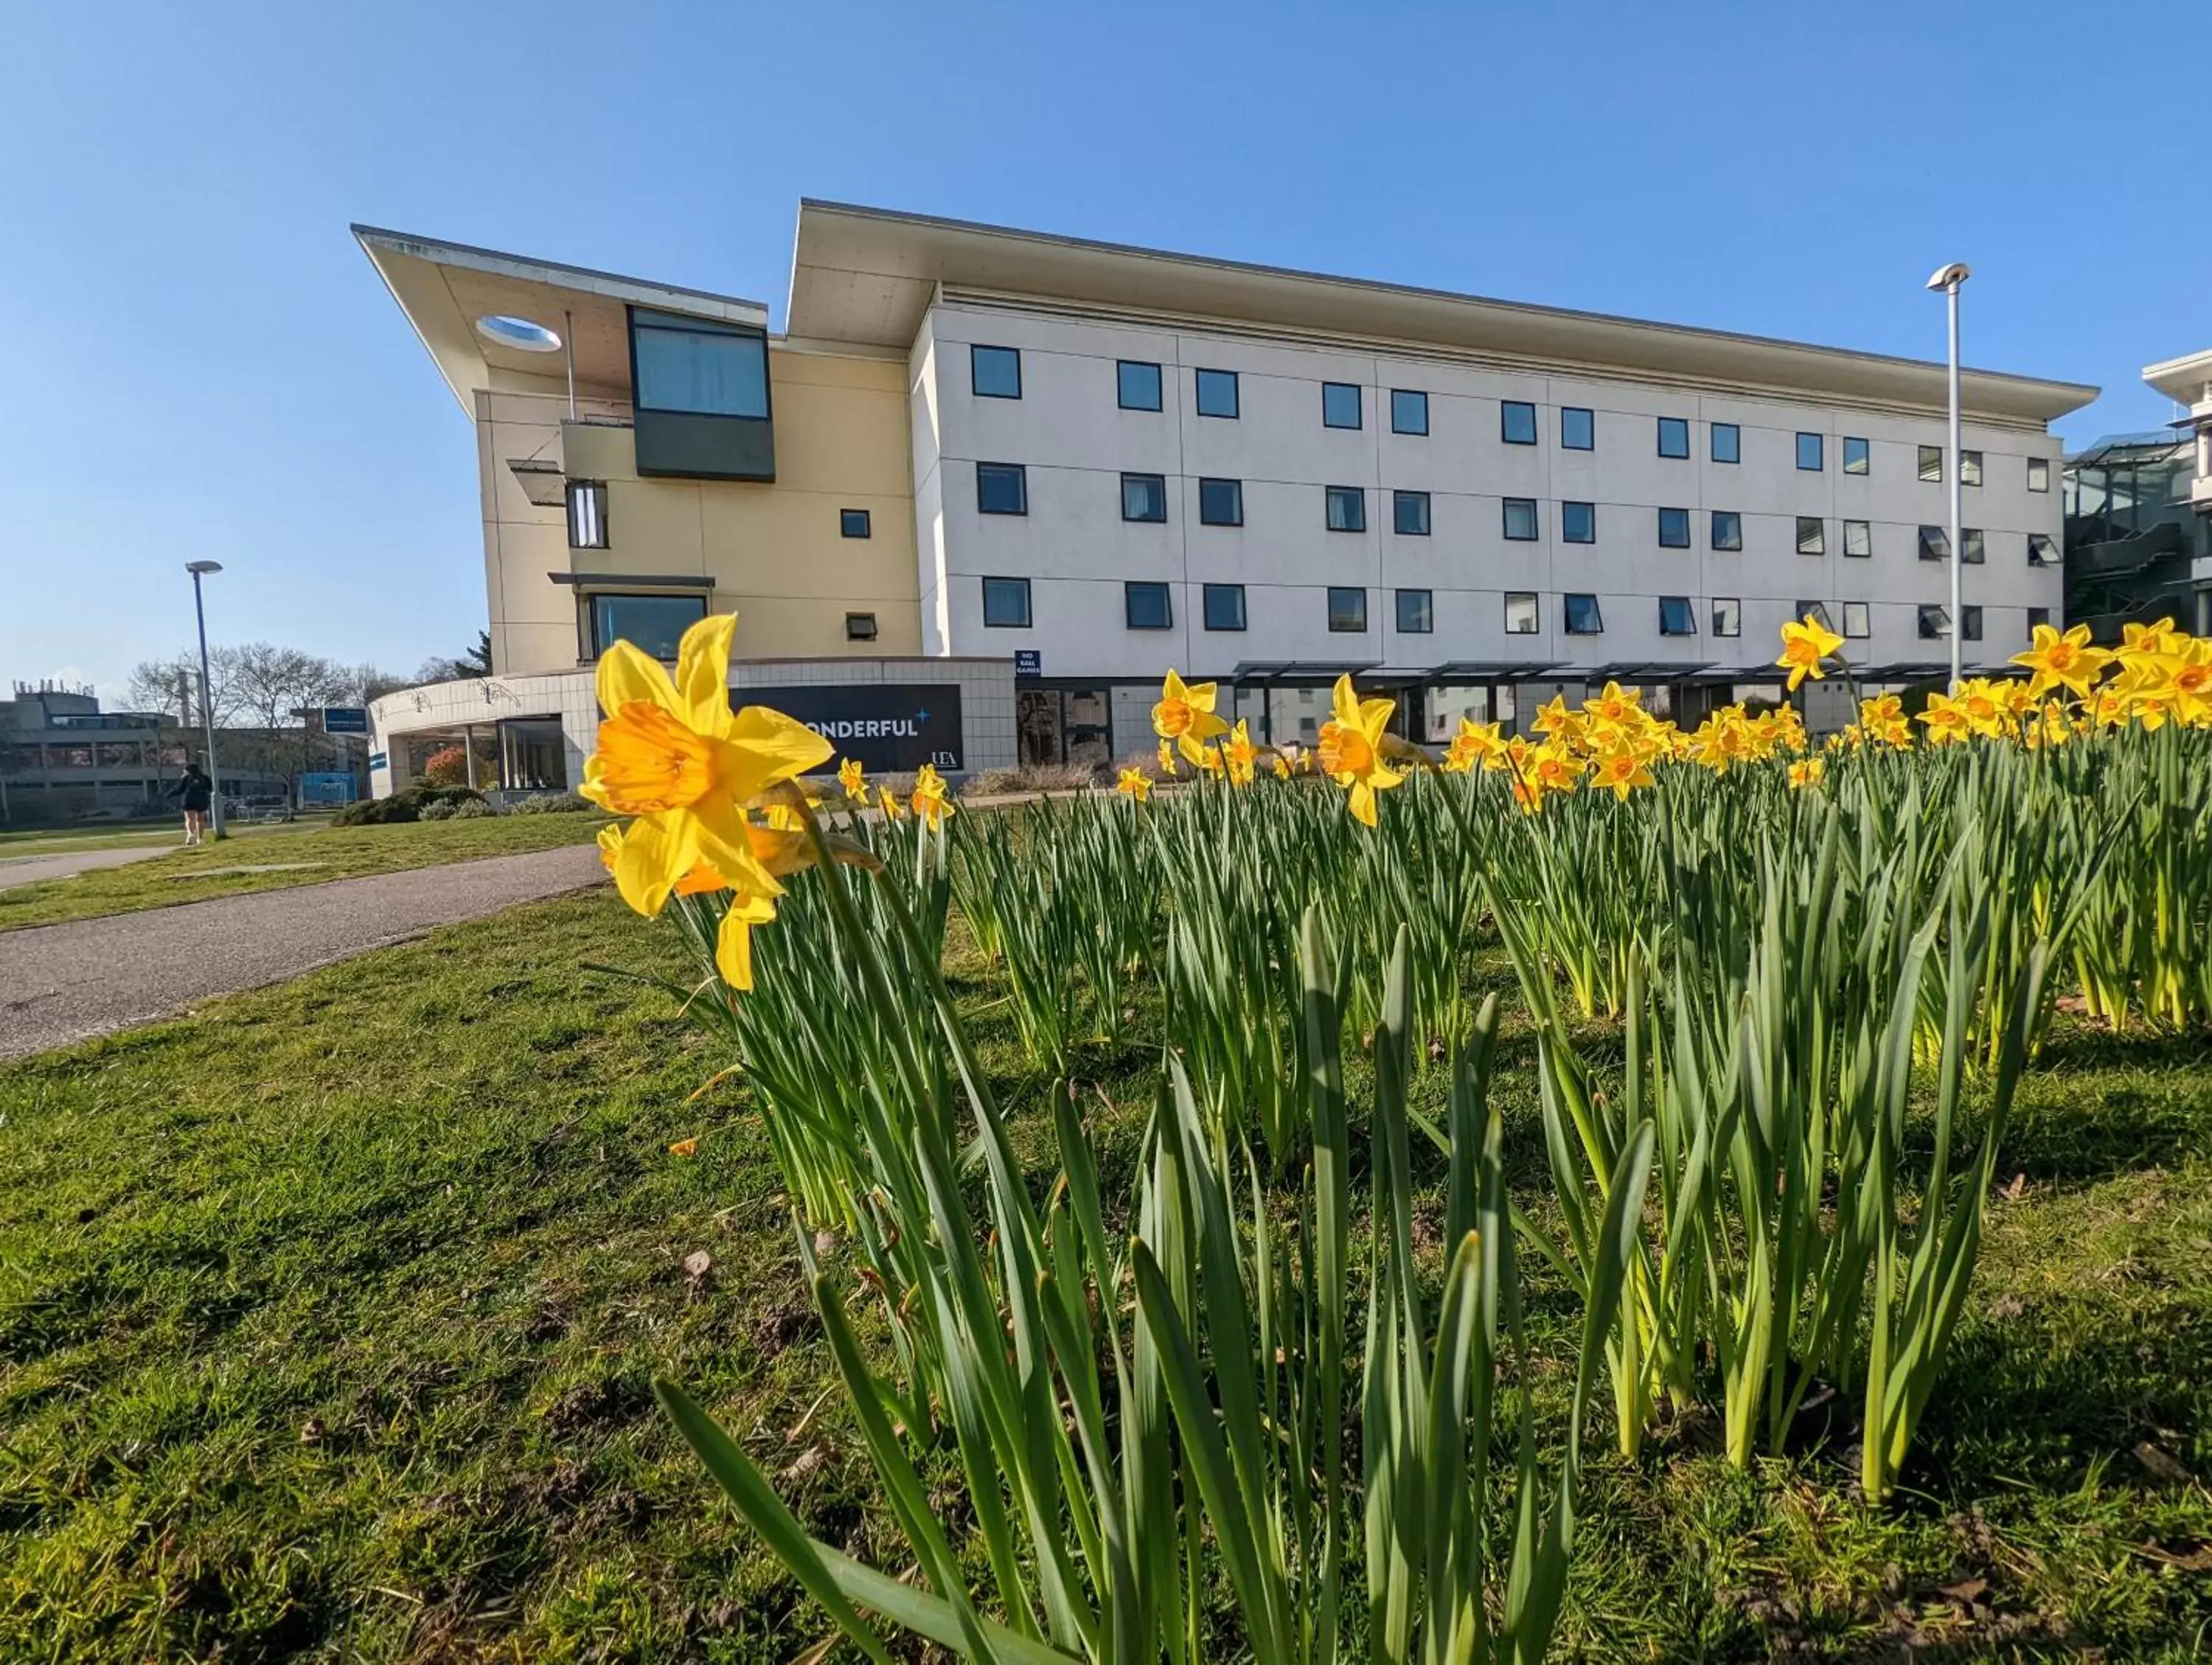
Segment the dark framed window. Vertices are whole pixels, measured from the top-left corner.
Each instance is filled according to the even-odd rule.
[[[1195,371],[1195,406],[1198,416],[1234,420],[1239,416],[1239,394],[1237,372],[1201,368]]]
[[[1588,544],[1595,543],[1595,504],[1585,501],[1566,501],[1560,503],[1560,536],[1563,542]]]
[[[1161,475],[1126,473],[1121,476],[1121,515],[1124,521],[1164,523],[1168,520],[1166,480]]]
[[[1670,636],[1695,635],[1694,612],[1689,598],[1662,596],[1659,599],[1659,628],[1662,635]]]
[[[1394,389],[1390,395],[1391,425],[1394,434],[1422,436],[1429,434],[1429,395],[1422,391]]]
[[[1536,634],[1540,632],[1540,605],[1538,594],[1532,592],[1507,592],[1504,596],[1504,632],[1508,635]]]
[[[1232,527],[1241,526],[1244,523],[1241,480],[1202,477],[1199,483],[1200,517],[1202,525]]]
[[[1501,404],[1501,439],[1505,444],[1533,446],[1538,442],[1535,404],[1530,402],[1507,400]]]
[[[845,616],[845,631],[848,641],[872,641],[878,639],[878,633],[877,617],[873,612],[848,612]]]
[[[1948,637],[1949,627],[1949,617],[1947,610],[1939,605],[1922,604],[1917,609],[1917,636],[1923,640],[1939,640]]]
[[[1843,634],[1848,640],[1865,640],[1870,636],[1870,605],[1863,601],[1847,601],[1842,604],[1843,621]]]
[[[1870,443],[1863,437],[1845,436],[1843,441],[1843,471],[1849,475],[1867,475],[1870,473]]]
[[[981,586],[984,625],[994,628],[1030,628],[1032,623],[1030,581],[1027,577],[982,577]]]
[[[1961,639],[1966,641],[1980,641],[1983,637],[1983,608],[1977,605],[1964,605],[1961,608]]]
[[[1125,622],[1131,630],[1166,630],[1172,628],[1172,608],[1170,586],[1164,581],[1129,581],[1125,584]]]
[[[1871,556],[1871,528],[1869,521],[1847,520],[1843,522],[1843,554],[1848,558],[1868,558]]]
[[[649,657],[664,661],[675,660],[683,633],[708,615],[707,597],[698,593],[679,595],[592,592],[587,599],[594,656],[605,653],[616,641],[626,641]]]
[[[1741,515],[1740,512],[1717,509],[1711,513],[1710,547],[1716,551],[1741,551],[1743,546]]]
[[[1825,520],[1816,516],[1797,516],[1796,520],[1796,544],[1798,553],[1804,556],[1825,556]]]
[[[2031,640],[2037,627],[2051,625],[2051,609],[2046,606],[2031,606],[2027,609],[2027,635]]]
[[[1401,589],[1395,591],[1396,628],[1401,634],[1429,634],[1433,632],[1432,591],[1425,588]]]
[[[1121,410],[1158,412],[1163,410],[1163,380],[1161,366],[1157,362],[1123,361],[1117,362],[1117,404]]]
[[[1357,385],[1324,382],[1322,386],[1323,426],[1334,428],[1358,429],[1363,426],[1361,388]]]
[[[2048,459],[2039,457],[2031,457],[2027,459],[2027,489],[2032,492],[2047,492],[2050,488],[2050,466]]]
[[[1709,455],[1711,461],[1717,464],[1737,465],[1741,463],[1741,432],[1739,424],[1715,422],[1709,424]],[[1686,432],[1685,437],[1685,452],[1681,454],[1686,454]],[[1668,454],[1663,450],[1663,435],[1662,454]]]
[[[1966,564],[1984,564],[1986,556],[1986,543],[1983,529],[1962,526],[1960,533],[1960,559]]]
[[[1560,410],[1560,444],[1562,448],[1585,451],[1594,450],[1594,412],[1588,408],[1562,407]]]
[[[971,344],[971,384],[975,397],[1014,399],[1022,398],[1021,357],[1018,349]]]
[[[1350,486],[1327,486],[1325,489],[1325,524],[1331,532],[1364,532],[1365,527],[1364,489]]]
[[[1917,535],[1918,558],[1923,561],[1944,561],[1949,557],[1949,540],[1947,530],[1943,526],[1923,525],[1918,527]]]
[[[1800,599],[1794,604],[1793,617],[1799,619],[1811,619],[1824,629],[1834,629],[1827,604],[1820,601]]]
[[[1961,449],[1960,455],[1960,478],[1962,488],[1980,488],[1983,483],[1983,453],[1978,450]]]
[[[609,546],[606,512],[606,489],[604,483],[584,480],[568,480],[566,491],[568,546],[578,549],[603,549]]]
[[[984,514],[1024,515],[1027,513],[1025,465],[978,462],[976,468],[978,511]]]
[[[1715,637],[1735,638],[1741,636],[1741,601],[1735,599],[1715,598],[1712,603],[1711,633]]]
[[[1657,540],[1661,548],[1691,548],[1690,513],[1686,507],[1662,507],[1657,510]]]
[[[1595,594],[1569,593],[1563,597],[1566,634],[1578,635],[1602,634],[1603,627],[1598,599]]]
[[[630,317],[636,406],[647,411],[767,419],[770,413],[765,335],[705,320],[632,308]]]
[[[1796,466],[1802,471],[1823,471],[1825,468],[1825,437],[1820,433],[1800,431],[1796,435]]]
[[[2053,539],[2047,534],[2038,532],[2027,535],[2027,563],[2033,567],[2046,567],[2059,564],[2059,553]]]
[[[1687,418],[1661,416],[1656,421],[1657,454],[1663,458],[1686,459],[1690,456],[1689,424]]]
[[[1367,592],[1364,587],[1346,586],[1329,586],[1327,600],[1328,629],[1334,633],[1364,633],[1367,629]]]
[[[1941,483],[1943,477],[1943,448],[1938,446],[1921,445],[1917,447],[1917,478],[1923,483]]]
[[[1400,489],[1393,493],[1393,518],[1395,532],[1402,536],[1428,536],[1431,532],[1431,495],[1428,492]]]
[[[1243,631],[1246,629],[1245,588],[1242,584],[1222,584],[1208,583],[1202,586],[1202,610],[1204,628],[1210,631]]]
[[[841,537],[850,539],[869,539],[872,536],[872,513],[866,509],[842,508],[840,512]]]
[[[1503,535],[1507,541],[1536,541],[1540,535],[1537,505],[1535,500],[1518,498],[1503,499]]]

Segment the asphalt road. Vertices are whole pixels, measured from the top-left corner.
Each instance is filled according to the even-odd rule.
[[[0,856],[0,890],[43,880],[70,877],[89,870],[115,866],[168,853],[179,846],[175,843],[24,856]]]
[[[0,932],[0,1058],[36,1051],[169,1015],[211,996],[270,983],[459,921],[602,882],[605,875],[596,847],[588,844],[239,896],[52,926]]]

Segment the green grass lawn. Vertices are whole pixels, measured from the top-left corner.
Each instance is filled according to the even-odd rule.
[[[38,827],[0,829],[0,860],[94,850],[180,845],[182,836],[180,816],[158,823],[137,822],[101,828]],[[289,823],[280,821],[232,823],[228,830],[233,837],[262,836],[271,833],[315,829],[328,825],[328,815],[309,815]]]
[[[594,812],[505,816],[381,826],[252,831],[220,842],[206,843],[113,867],[0,890],[0,931],[166,906],[213,897],[548,848],[590,841],[605,819]]]
[[[806,1298],[773,1162],[739,1085],[694,1093],[727,1062],[655,991],[578,970],[580,961],[672,969],[673,940],[599,891],[512,911],[129,1034],[0,1066],[0,1660],[790,1661],[829,1627],[748,1538],[650,1401],[653,1373],[678,1374],[724,1419],[816,1534],[902,1568]],[[1737,1475],[1714,1453],[1714,1430],[1680,1425],[1628,1464],[1595,1427],[1563,1652],[1603,1659],[2040,1657],[2101,1647],[2106,1657],[2190,1659],[2212,1638],[2212,1055],[2201,1043],[2114,1041],[2065,1026],[2023,1090],[2002,1171],[2025,1177],[1994,1209],[1972,1307],[1893,1505],[1869,1510],[1853,1497],[1850,1455],[1832,1446]],[[981,966],[954,965],[1024,1147],[1048,1163],[1037,1097]],[[1099,1117],[1110,1154],[1127,1154],[1150,1089],[1152,1059],[1127,1047],[1089,1060],[1119,1115]],[[1511,1041],[1501,1070],[1522,1201],[1544,1206],[1524,1047]],[[1545,1381],[1566,1371],[1565,1293],[1531,1278]]]

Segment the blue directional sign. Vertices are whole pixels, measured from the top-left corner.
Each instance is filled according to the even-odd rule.
[[[368,714],[364,707],[326,707],[322,709],[322,726],[325,732],[330,734],[367,734],[370,732]]]

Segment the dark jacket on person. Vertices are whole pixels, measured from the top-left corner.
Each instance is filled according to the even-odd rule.
[[[179,800],[180,808],[186,811],[204,812],[210,808],[213,788],[211,779],[197,766],[189,766],[185,775],[170,788],[167,797]]]

